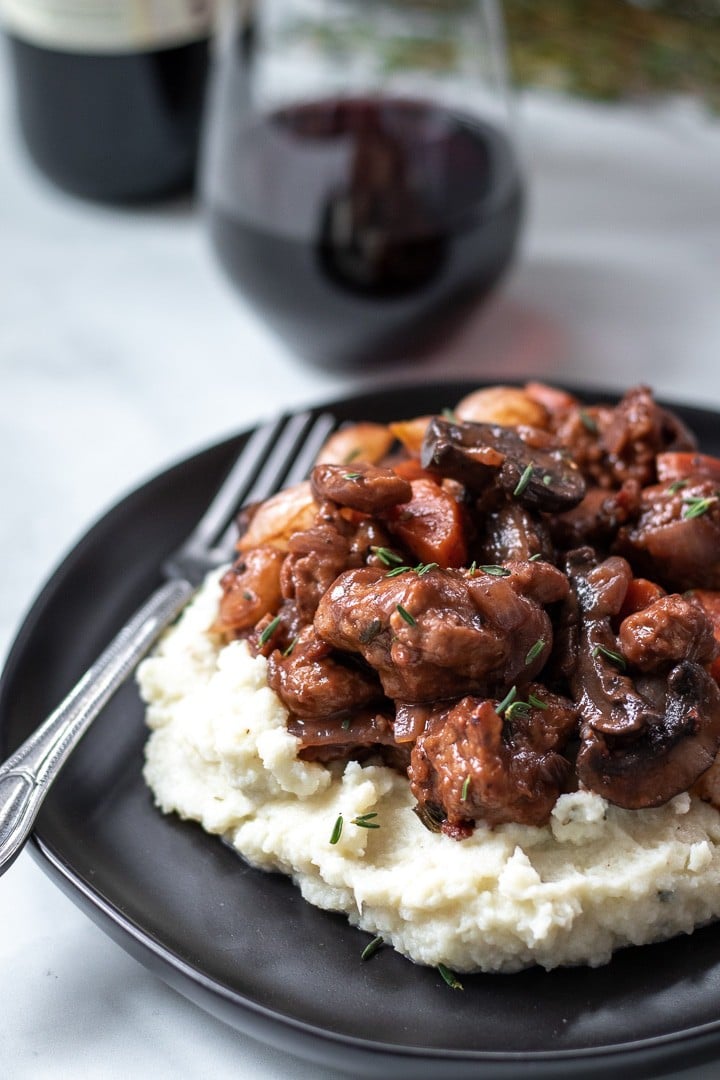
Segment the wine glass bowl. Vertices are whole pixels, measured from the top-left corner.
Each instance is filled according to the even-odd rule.
[[[513,258],[522,216],[522,182],[512,137],[501,27],[497,5],[489,0],[264,0],[259,4],[230,5],[220,29],[210,91],[201,174],[202,196],[213,246],[230,280],[295,352],[314,362],[333,366],[405,357],[416,345],[491,290]]]

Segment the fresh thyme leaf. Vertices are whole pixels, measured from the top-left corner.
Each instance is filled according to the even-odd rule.
[[[592,652],[592,656],[595,657],[601,655],[615,664],[624,671],[627,666],[625,658],[619,653],[602,645],[596,645]]]
[[[416,626],[416,621],[412,615],[400,604],[397,604],[397,610],[399,614],[403,619],[409,626]]]
[[[344,475],[344,479],[349,480],[355,480],[359,479],[363,474],[359,472],[349,472]]]
[[[372,818],[377,818],[377,813],[365,813],[357,818],[353,818],[350,824],[355,825],[359,828],[381,828],[377,821],[371,821]]]
[[[533,663],[542,652],[545,647],[545,642],[544,638],[539,638],[529,650],[525,659],[525,665],[528,666]]]
[[[410,572],[413,568],[409,565],[403,565],[392,568],[394,569],[388,571],[384,576],[388,578],[392,578],[406,572]]]
[[[466,802],[468,794],[470,785],[471,778],[469,774],[465,779],[462,786],[461,795],[461,800]]]
[[[351,717],[347,715],[342,721],[341,726],[344,731],[349,730],[351,723]]]
[[[259,639],[260,645],[265,645],[273,635],[280,622],[280,616],[277,614],[261,633]]]
[[[533,562],[537,561],[541,559],[542,559],[542,554],[538,552],[529,557],[528,561]]]
[[[403,558],[391,549],[380,546],[371,546],[370,551],[374,554],[387,566],[403,564]]]
[[[684,520],[696,518],[705,514],[711,505],[717,501],[717,496],[710,496],[708,497],[689,498],[684,500],[685,506],[681,515]]]
[[[505,709],[505,717],[509,720],[524,718],[528,716],[531,708],[529,703],[521,700],[515,700]]]
[[[425,564],[419,563],[414,569],[415,573],[420,577],[439,566],[438,562],[434,562]]]
[[[284,651],[282,652],[283,657],[289,657],[292,653],[298,640],[298,636],[295,636]]]
[[[542,481],[545,486],[550,486],[552,483],[552,478],[551,474],[543,474]]]
[[[468,570],[470,577],[474,577],[477,569],[477,563],[474,559]]]
[[[517,687],[513,685],[502,700],[497,706],[495,711],[498,715],[502,715],[503,711],[517,698]]]
[[[382,631],[383,625],[380,619],[375,618],[360,632],[359,637],[360,643],[367,644],[376,638]]]
[[[532,706],[539,709],[543,710],[547,710],[549,706],[535,695],[529,692],[528,697],[528,703]]]
[[[382,936],[375,936],[365,947],[361,953],[361,960],[365,961],[370,959],[382,946],[384,944],[384,940]]]
[[[487,565],[481,565],[476,568],[487,574],[494,576],[501,577],[510,576],[511,571],[500,565],[489,564]]]
[[[525,491],[532,477],[534,468],[534,467],[531,461],[525,468],[513,492],[513,496],[518,497]]]
[[[441,414],[443,418],[452,423],[458,423],[459,421],[456,413],[450,408],[447,407],[442,409],[442,413]]]
[[[458,990],[464,990],[463,986],[454,973],[449,970],[444,964],[438,964],[437,969],[443,980],[451,989]]]
[[[678,479],[671,483],[666,490],[667,494],[675,494],[682,489],[688,485],[689,481],[688,479]]]
[[[341,836],[343,828],[343,816],[341,812],[338,816],[335,822],[330,838],[329,843],[333,845],[337,844]]]
[[[579,413],[579,417],[583,425],[587,431],[593,434],[597,434],[598,430],[598,426],[596,421],[586,410],[581,409]]]

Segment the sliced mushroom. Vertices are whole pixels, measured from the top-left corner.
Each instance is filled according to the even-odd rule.
[[[455,423],[436,417],[430,423],[422,448],[421,461],[423,467],[459,481],[473,492],[482,492],[492,484],[527,507],[550,512],[566,510],[580,502],[585,493],[585,481],[573,462],[544,433],[532,431],[532,438],[524,439],[513,429],[490,424],[474,423]]]
[[[711,764],[720,745],[720,691],[708,672],[694,660],[681,658],[667,670],[642,675],[633,681],[610,621],[620,612],[631,574],[628,564],[617,556],[599,564],[592,549],[584,547],[568,554],[567,573],[574,591],[577,624],[578,660],[569,680],[581,714],[580,746],[576,768],[581,784],[627,810],[658,806],[690,787]]]

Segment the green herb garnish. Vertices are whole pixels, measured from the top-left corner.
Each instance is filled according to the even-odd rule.
[[[414,572],[420,577],[439,566],[439,565],[437,562],[435,562],[424,564],[420,563],[414,568]]]
[[[689,480],[685,479],[678,479],[671,483],[666,490],[666,494],[675,494],[682,489],[688,485]]]
[[[593,434],[597,434],[598,430],[598,426],[596,421],[586,410],[582,409],[579,412],[579,417],[583,425],[587,431]]]
[[[437,969],[445,983],[451,988],[455,990],[464,990],[462,983],[457,978],[454,973],[449,970],[444,964],[438,964]]]
[[[452,409],[446,407],[442,409],[441,415],[444,419],[451,423],[455,424],[459,422],[457,415]]]
[[[461,795],[461,801],[466,801],[468,795],[471,779],[469,774],[465,779],[462,786]]]
[[[503,711],[517,698],[517,687],[513,685],[499,704],[497,705],[495,710],[498,715],[502,715]]]
[[[476,568],[487,574],[498,577],[510,576],[511,571],[500,565],[489,564],[487,565],[481,565]],[[474,569],[475,564],[473,564]]]
[[[373,812],[357,816],[356,818],[352,819],[351,824],[368,829],[376,829],[380,828],[380,825],[372,820],[377,817],[377,812]]]
[[[525,665],[528,666],[533,663],[542,652],[545,647],[545,640],[542,638],[537,640],[527,653],[525,660]]]
[[[382,936],[375,936],[365,947],[361,953],[361,960],[365,961],[369,959],[381,948],[384,943],[384,940]]]
[[[280,623],[280,616],[277,614],[261,633],[259,639],[260,645],[265,645],[272,636]]]
[[[374,554],[387,566],[398,565],[403,564],[403,558],[391,549],[380,546],[371,546],[370,551]]]
[[[529,703],[521,700],[514,700],[507,708],[505,712],[505,718],[511,721],[518,719],[526,718],[530,714],[531,707]]]
[[[618,652],[601,645],[596,645],[592,652],[592,656],[595,658],[601,655],[615,664],[623,670],[625,670],[627,666],[625,658]]]
[[[361,455],[362,451],[360,447],[355,447],[349,452],[343,460],[343,464],[350,464],[354,460],[355,460]]]
[[[518,497],[525,491],[532,477],[534,468],[533,464],[531,463],[526,466],[513,492],[513,496]]]
[[[283,657],[289,657],[292,653],[296,645],[298,640],[298,636],[295,636],[284,651],[282,652]]]
[[[392,578],[397,576],[403,573],[410,572],[413,568],[409,565],[400,565],[388,571],[384,576],[388,578]]]
[[[717,501],[717,496],[690,498],[684,500],[685,506],[681,515],[684,520],[696,518],[705,514],[711,505]]]
[[[548,486],[552,485],[552,479],[553,479],[551,474],[544,474],[542,478],[543,485]]]
[[[409,626],[416,626],[416,621],[412,615],[400,604],[397,604],[397,610],[399,614],[403,619]]]
[[[548,704],[540,699],[535,695],[529,692],[528,697],[528,703],[532,706],[539,709],[544,710],[548,709]]]
[[[339,814],[335,822],[330,838],[329,843],[333,845],[337,844],[341,836],[343,828],[343,815]]]

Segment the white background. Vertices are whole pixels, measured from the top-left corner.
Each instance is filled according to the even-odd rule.
[[[230,290],[213,263],[199,218],[188,203],[132,213],[88,205],[56,192],[29,166],[14,130],[6,58],[0,50],[0,654],[4,654],[31,599],[58,560],[94,519],[122,494],[170,462],[281,408],[316,401],[370,382],[361,375],[330,375],[299,364]],[[676,102],[652,109],[603,107],[532,97],[523,100],[521,114],[532,197],[522,256],[503,289],[443,351],[419,368],[398,365],[372,380],[462,374],[483,379],[530,376],[617,388],[646,380],[662,395],[720,407],[720,128],[691,103]],[[171,991],[100,933],[24,854],[0,882],[0,1076],[20,1080],[55,1078],[211,1077],[215,1080],[320,1080],[331,1075],[238,1035]]]

